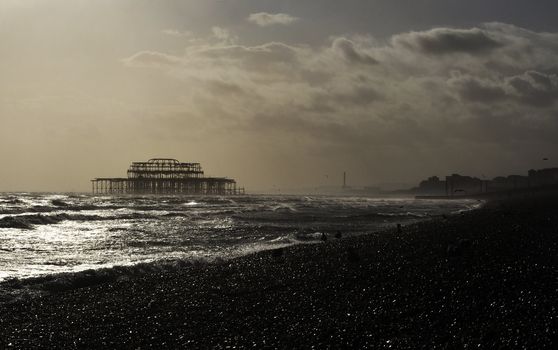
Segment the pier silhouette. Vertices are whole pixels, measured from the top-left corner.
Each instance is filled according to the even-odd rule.
[[[156,158],[143,162],[133,162],[128,169],[126,178],[98,178],[92,179],[92,192],[96,194],[181,194],[204,195],[233,195],[244,194],[244,188],[238,188],[235,179],[223,177],[205,177],[200,163],[183,163],[171,158]]]

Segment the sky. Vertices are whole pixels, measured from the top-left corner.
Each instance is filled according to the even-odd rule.
[[[92,177],[123,177],[130,162],[162,157],[201,163],[208,176],[230,176],[251,192],[341,185],[344,170],[350,185],[415,184],[429,176],[457,173],[488,178],[505,174],[524,174],[531,168],[558,166],[558,37],[558,2],[543,0],[343,0],[0,0],[0,191],[89,191]]]

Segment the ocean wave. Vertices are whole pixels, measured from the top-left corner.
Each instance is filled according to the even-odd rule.
[[[139,277],[148,274],[160,274],[166,272],[171,272],[182,271],[185,269],[223,261],[217,257],[215,258],[177,259],[169,260],[163,260],[144,262],[132,265],[125,265],[108,267],[97,269],[88,269],[77,272],[67,272],[27,278],[12,278],[0,283],[0,291],[13,290],[17,290],[21,291],[30,290],[49,292],[60,292],[92,286],[105,283],[110,283],[132,278]]]
[[[410,212],[390,213],[376,212],[378,213],[367,213],[349,216],[347,219],[367,219],[382,218],[387,219],[394,218],[392,219],[399,218],[427,218],[428,216],[427,214],[423,214]]]
[[[317,231],[312,231],[314,232],[300,232],[295,234],[294,237],[297,241],[317,241],[321,240],[324,236],[328,236],[325,233]]]
[[[385,212],[371,212],[350,213],[355,211],[351,211],[345,210],[341,210],[303,211],[292,211],[288,209],[282,209],[277,211],[251,212],[246,212],[232,215],[232,218],[248,222],[260,222],[265,223],[269,222],[286,223],[303,223],[319,221],[322,222],[350,222],[361,221],[380,222],[388,220],[403,220],[424,219],[431,216],[425,213],[405,212],[397,212],[393,213]]]
[[[111,210],[128,209],[136,211],[152,211],[167,210],[171,208],[177,209],[174,206],[163,203],[141,204],[117,201],[108,203],[104,202],[92,202],[78,203],[57,198],[47,201],[44,200],[27,202],[17,199],[4,199],[0,198],[0,214],[31,213],[48,213],[62,210],[67,211],[84,211],[107,210]]]
[[[281,204],[273,207],[270,209],[274,212],[297,212],[298,210],[293,206],[285,204]]]
[[[69,206],[69,204],[65,202],[60,199],[55,199],[51,200],[52,205],[56,206],[57,207],[65,207]]]
[[[140,213],[134,213],[117,216],[109,216],[89,215],[73,214],[61,213],[59,214],[51,215],[35,214],[12,216],[6,216],[0,219],[0,228],[33,229],[35,225],[46,225],[57,224],[63,221],[100,221],[123,220],[146,219],[160,219],[160,216]]]
[[[54,216],[49,216],[38,214],[36,215],[32,215],[10,216],[4,217],[0,219],[0,228],[8,228],[29,229],[33,229],[34,225],[40,225],[53,224],[58,223],[64,219]]]
[[[18,205],[26,203],[24,201],[18,198],[14,197],[6,197],[8,198],[0,199],[0,204],[14,205]]]
[[[0,215],[13,215],[18,214],[25,213],[25,210],[18,208],[4,208],[0,209]]]

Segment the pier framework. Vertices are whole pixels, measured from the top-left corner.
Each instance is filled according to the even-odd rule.
[[[165,158],[155,158],[145,162],[133,162],[127,172],[127,178],[96,178],[91,180],[93,193],[98,194],[181,194],[204,195],[231,195],[244,194],[244,188],[238,188],[235,179],[223,177],[205,177],[200,163],[182,163],[175,159]]]

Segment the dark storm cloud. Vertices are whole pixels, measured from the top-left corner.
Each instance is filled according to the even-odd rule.
[[[415,119],[430,118],[440,113],[439,108],[451,109],[451,115],[463,119],[470,115],[469,103],[490,105],[496,103],[513,103],[515,109],[551,107],[556,99],[556,76],[539,72],[552,70],[558,55],[552,44],[557,40],[555,34],[534,32],[501,23],[489,23],[480,28],[460,29],[438,28],[425,31],[397,34],[387,44],[380,44],[366,36],[334,38],[329,47],[315,47],[272,42],[252,46],[205,39],[187,47],[184,56],[177,57],[163,53],[143,51],[124,60],[127,64],[164,67],[178,64],[181,68],[177,75],[181,79],[195,78],[197,83],[189,85],[203,95],[203,86],[213,95],[221,93],[225,97],[219,101],[230,111],[245,110],[238,98],[250,99],[244,105],[250,105],[256,99],[267,102],[266,109],[283,109],[286,104],[300,109],[302,119],[305,113],[329,115],[333,118],[342,118],[344,123],[350,123],[352,117],[367,112],[370,118],[400,113],[394,106],[407,105]],[[226,96],[235,96],[229,102]],[[459,97],[460,105],[454,97]],[[505,70],[497,67],[510,67]]]
[[[460,29],[438,28],[423,32],[414,32],[396,36],[394,39],[394,44],[421,51],[426,54],[439,55],[458,53],[465,53],[475,55],[489,52],[502,46],[503,44],[481,29],[475,28],[466,30]]]

